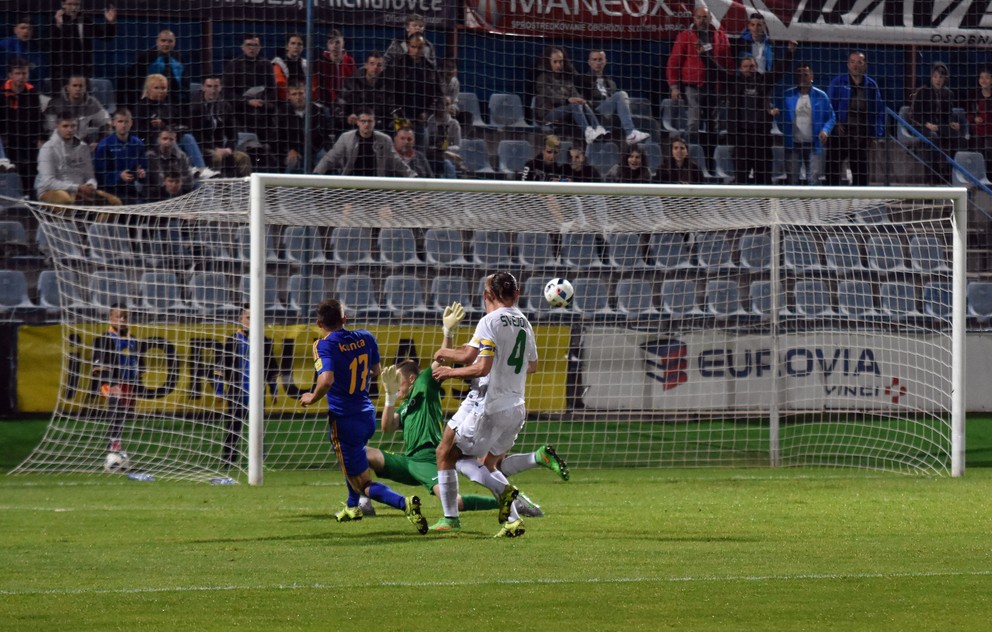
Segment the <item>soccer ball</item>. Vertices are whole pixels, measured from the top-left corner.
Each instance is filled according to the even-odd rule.
[[[572,301],[574,294],[574,290],[571,284],[567,279],[561,278],[553,278],[545,284],[544,292],[544,296],[546,300],[552,307],[559,308],[567,307]]]
[[[104,470],[111,473],[128,471],[130,464],[128,455],[123,452],[114,452],[112,451],[107,454],[104,465]]]

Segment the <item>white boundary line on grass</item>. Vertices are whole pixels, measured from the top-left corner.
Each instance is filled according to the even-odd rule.
[[[368,582],[360,584],[295,583],[291,584],[157,587],[135,588],[23,590],[0,589],[0,596],[33,596],[37,595],[60,596],[114,594],[141,594],[203,592],[219,592],[249,590],[290,591],[310,590],[319,591],[364,588],[402,587],[407,588],[494,586],[589,584],[686,583],[695,582],[748,582],[803,581],[869,580],[882,579],[920,579],[958,577],[981,577],[992,576],[992,570],[979,571],[914,572],[900,573],[820,573],[788,575],[695,576],[673,577],[640,577],[565,579],[518,579],[463,581],[393,582]]]

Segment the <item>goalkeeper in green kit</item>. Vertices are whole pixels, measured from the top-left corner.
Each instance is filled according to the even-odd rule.
[[[390,432],[400,429],[404,431],[404,454],[396,454],[369,447],[365,447],[370,466],[378,477],[409,485],[422,485],[432,493],[436,493],[437,480],[436,449],[441,440],[444,418],[441,402],[440,383],[433,378],[430,370],[421,371],[419,366],[414,360],[407,360],[383,369],[380,378],[386,399],[382,414],[382,432]],[[544,465],[568,481],[568,465],[548,445],[531,454],[516,455],[528,464],[515,470],[520,471],[538,465]],[[454,303],[444,310],[444,347],[448,347],[454,331],[466,314],[460,303]],[[468,511],[498,508],[497,498],[487,495],[464,495],[459,498],[459,509]],[[522,515],[537,517],[543,515],[539,507],[520,494],[516,500],[518,512]],[[360,506],[364,515],[375,515],[370,502],[363,498]]]

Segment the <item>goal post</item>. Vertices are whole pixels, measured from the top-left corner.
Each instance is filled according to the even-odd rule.
[[[313,383],[314,304],[327,295],[343,299],[351,326],[371,329],[380,342],[384,365],[414,357],[423,366],[440,343],[440,309],[454,299],[470,310],[455,343],[465,343],[482,311],[480,281],[495,269],[509,269],[521,281],[521,306],[534,324],[541,356],[540,371],[528,379],[528,421],[517,442],[520,451],[551,441],[577,467],[828,466],[958,475],[964,473],[965,189],[952,188],[829,188],[637,185],[361,178],[256,174],[243,181],[208,181],[188,196],[156,204],[116,209],[57,208],[30,202],[51,248],[61,292],[62,380],[51,424],[42,443],[17,471],[101,471],[108,434],[121,431],[132,469],[168,478],[207,480],[225,475],[257,486],[271,470],[337,468],[327,440],[325,405],[303,409],[295,402]],[[129,306],[139,355],[133,403],[126,411],[109,407],[93,379],[93,357],[112,302]],[[225,363],[246,302],[250,307],[245,381]],[[576,297],[567,309],[550,309],[540,294],[546,279],[561,276],[572,281]],[[452,413],[466,390],[464,383],[444,384],[444,411]],[[398,436],[377,434],[372,443],[390,450],[402,449]],[[372,398],[380,409],[381,395],[373,383]]]

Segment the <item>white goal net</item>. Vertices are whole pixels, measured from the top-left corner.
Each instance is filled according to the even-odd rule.
[[[441,342],[440,311],[456,299],[470,311],[455,343],[465,343],[482,311],[481,281],[496,269],[512,271],[522,287],[520,302],[537,334],[541,369],[528,380],[528,421],[516,444],[521,452],[549,442],[576,467],[835,466],[960,475],[963,471],[964,204],[958,189],[696,187],[338,178],[254,175],[250,181],[207,182],[187,196],[158,204],[116,208],[57,208],[31,203],[53,255],[61,304],[62,384],[45,440],[16,471],[99,472],[108,464],[107,451],[127,453],[123,469],[163,477],[203,480],[226,476],[259,484],[264,470],[337,468],[327,437],[326,407],[300,408],[296,399],[313,384],[314,305],[326,296],[345,303],[350,326],[367,328],[378,337],[384,365],[410,357],[425,366]],[[576,297],[566,309],[551,309],[541,297],[544,283],[557,275],[573,282]],[[449,415],[467,390],[464,383],[444,383],[442,404]],[[377,434],[370,443],[393,450],[403,445],[397,436]],[[127,312],[127,335],[114,319]]]

